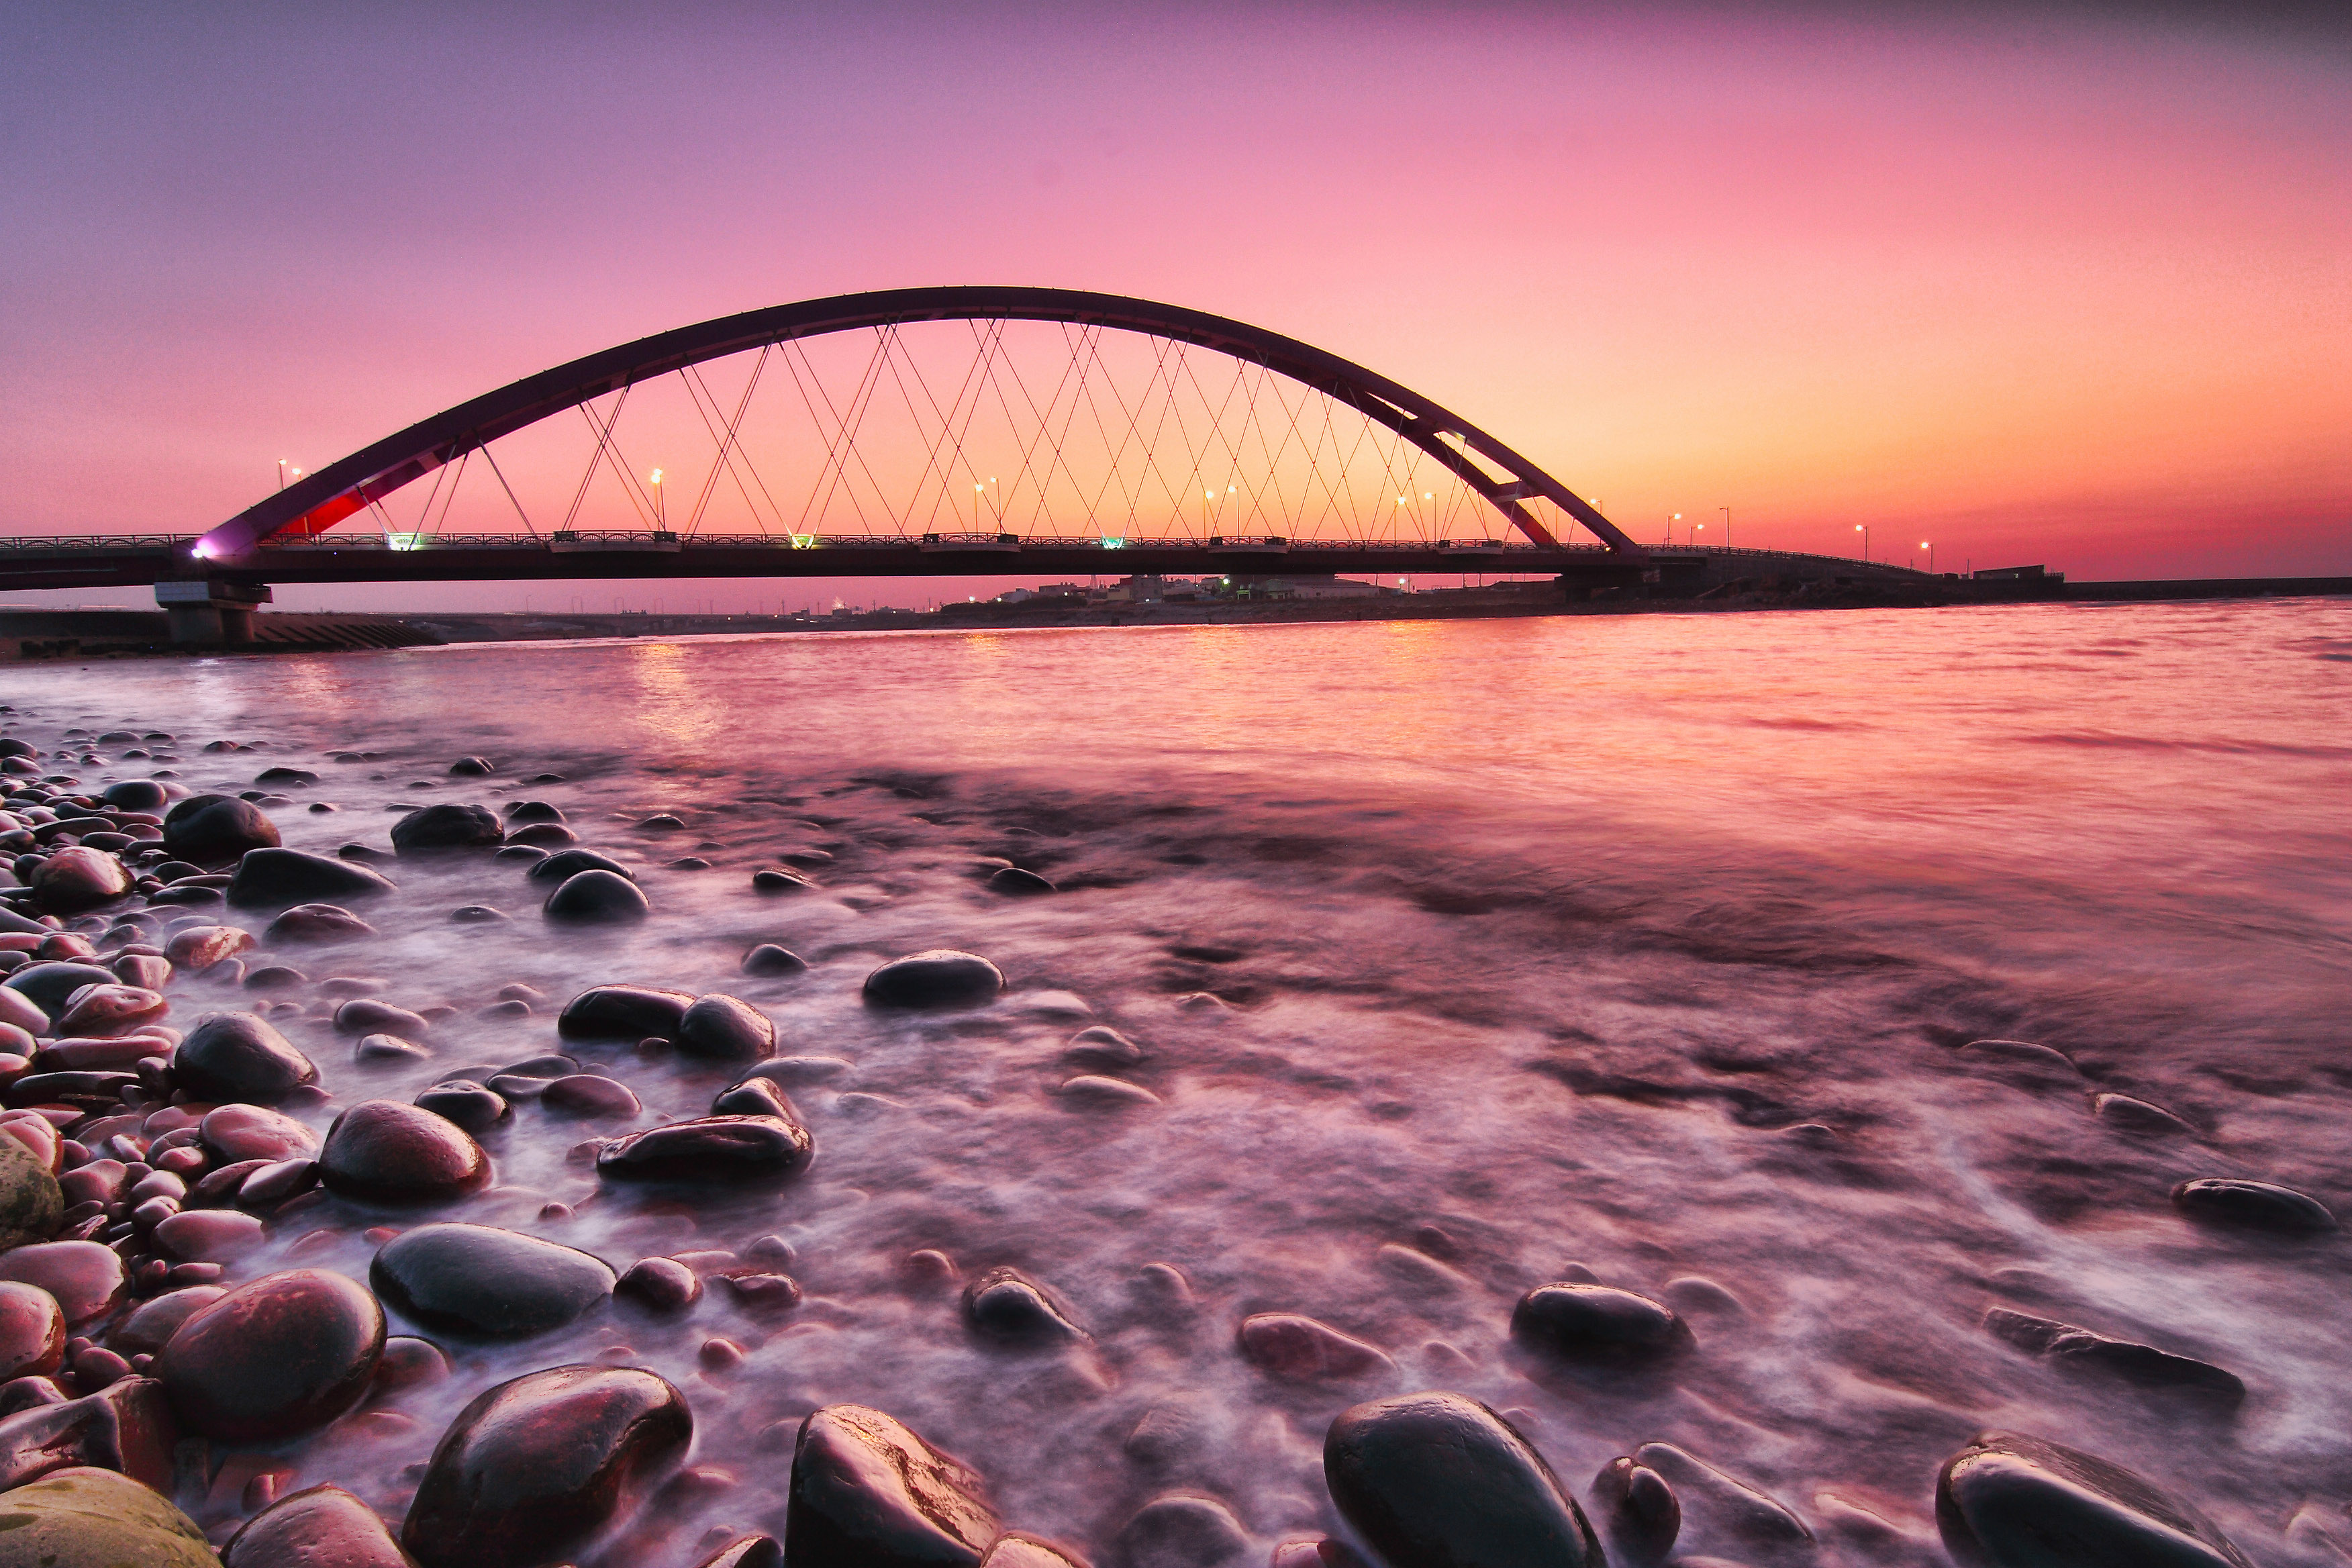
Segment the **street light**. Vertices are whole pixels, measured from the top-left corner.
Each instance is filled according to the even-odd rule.
[[[1671,513],[1667,523],[1665,543],[1671,547],[1672,542],[1672,530],[1674,522],[1681,520],[1683,514],[1677,513]]]
[[[281,458],[277,461],[279,472],[278,488],[281,492],[290,480],[299,480],[304,471],[298,467],[290,468],[287,459]]]
[[[1864,533],[1864,552],[1863,559],[1865,563],[1870,561],[1870,536],[1867,525],[1854,525],[1855,531],[1859,531]]]
[[[652,487],[656,510],[656,530],[666,532],[666,505],[660,487],[665,474],[661,468],[656,467],[649,474],[648,483]]]
[[[1730,547],[1730,540],[1731,523],[1730,515],[1731,510],[1727,505],[1718,509],[1724,515],[1725,522],[1724,538],[1725,547],[1727,551]]]

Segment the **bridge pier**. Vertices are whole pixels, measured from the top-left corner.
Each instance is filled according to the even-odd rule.
[[[273,596],[268,585],[206,580],[159,580],[154,587],[156,603],[166,612],[171,642],[175,647],[196,648],[235,648],[252,643],[252,617],[256,605],[270,602]]]

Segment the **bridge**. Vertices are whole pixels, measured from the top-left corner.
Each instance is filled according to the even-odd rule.
[[[735,576],[1549,574],[1597,588],[1684,574],[1720,553],[1643,548],[1575,490],[1461,416],[1362,366],[1278,333],[1214,315],[1119,296],[1050,289],[982,287],[887,290],[797,302],[690,325],[583,357],[459,404],[307,475],[205,532],[0,538],[0,589],[153,585],[179,641],[236,642],[272,584]]]

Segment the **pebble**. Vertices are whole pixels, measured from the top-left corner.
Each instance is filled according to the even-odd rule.
[[[740,1115],[772,1116],[795,1121],[800,1120],[798,1111],[787,1094],[770,1079],[763,1077],[751,1077],[721,1091],[712,1101],[711,1114],[720,1116]]]
[[[66,961],[47,961],[30,964],[13,972],[0,988],[29,1001],[42,1015],[37,1020],[27,1021],[22,1011],[12,1007],[5,1019],[40,1034],[49,1033],[48,1021],[62,1015],[71,994],[84,986],[113,983],[116,978],[111,971],[91,963]]]
[[[669,1258],[648,1258],[635,1264],[620,1276],[614,1288],[614,1293],[656,1312],[679,1311],[698,1300],[704,1290],[698,1276],[688,1266]]]
[[[59,1035],[85,1037],[114,1037],[123,1036],[137,1026],[160,1019],[169,1007],[164,998],[152,989],[123,984],[94,984],[71,992],[58,1021]]]
[[[68,1330],[64,1314],[57,1300],[39,1287],[17,1281],[0,1282],[0,1383],[26,1376],[47,1376],[63,1364]]]
[[[253,948],[255,940],[249,932],[233,926],[203,924],[175,932],[165,944],[165,957],[173,964],[190,973],[202,973],[233,958],[237,953]]]
[[[589,1254],[529,1235],[479,1225],[441,1223],[421,1226],[390,1241],[377,1253],[368,1279],[386,1305],[426,1329],[487,1339],[519,1339],[541,1334],[577,1321],[609,1298],[616,1283],[613,1269]]]
[[[177,803],[164,815],[162,843],[172,856],[205,866],[233,859],[251,850],[278,847],[282,840],[276,826],[257,806],[235,797],[214,795],[194,795]]]
[[[780,895],[808,891],[815,886],[813,882],[793,871],[772,868],[754,871],[751,883],[755,891],[767,895]]]
[[[125,896],[131,889],[132,878],[117,857],[81,844],[53,851],[34,871],[30,880],[35,903],[46,912],[66,915],[98,908]]]
[[[39,1287],[58,1302],[71,1330],[110,1317],[127,1300],[128,1281],[121,1257],[110,1247],[90,1241],[70,1240],[21,1246],[0,1253],[0,1280],[11,1280]]]
[[[1129,1568],[1213,1568],[1238,1561],[1251,1547],[1248,1534],[1223,1502],[1210,1497],[1173,1492],[1150,1500],[1123,1525],[1117,1539],[1119,1551]],[[1418,1566],[1419,1559],[1400,1559]]]
[[[919,1007],[971,1005],[993,999],[1004,987],[1005,978],[996,965],[975,954],[951,950],[929,950],[893,961],[873,971],[864,983],[863,996],[869,1005],[895,1007]]]
[[[341,1196],[385,1202],[442,1202],[475,1190],[490,1180],[489,1159],[467,1132],[452,1121],[418,1107],[376,1099],[342,1111],[330,1129],[319,1162],[323,1184]]]
[[[341,1002],[332,1014],[332,1026],[340,1032],[348,1034],[391,1033],[404,1037],[428,1033],[432,1024],[424,1015],[371,997],[360,997]]]
[[[968,1284],[962,1297],[962,1312],[969,1327],[982,1337],[1003,1343],[1030,1345],[1079,1342],[1090,1338],[1045,1288],[1012,1267],[997,1267],[982,1273]]]
[[[572,1074],[548,1081],[540,1100],[547,1109],[576,1116],[596,1118],[635,1117],[643,1108],[636,1095],[624,1084],[613,1079],[594,1074]]]
[[[430,1048],[392,1034],[378,1032],[363,1036],[354,1047],[353,1060],[363,1065],[380,1066],[429,1059],[435,1054]]]
[[[406,1513],[401,1542],[423,1568],[473,1568],[558,1561],[607,1525],[625,1497],[685,1455],[695,1426],[684,1397],[675,1386],[651,1373],[627,1368],[574,1365],[535,1372],[493,1387],[467,1405],[441,1438]]]
[[[2189,1218],[2220,1226],[2292,1235],[2313,1235],[2336,1230],[2337,1222],[2330,1210],[2310,1195],[2281,1185],[2242,1179],[2210,1177],[2185,1181],[2173,1190],[2173,1204]]]
[[[263,1107],[239,1103],[222,1106],[207,1113],[198,1124],[198,1135],[205,1146],[225,1162],[259,1161],[271,1162],[310,1158],[318,1152],[320,1140],[314,1131],[283,1113]]]
[[[751,1070],[750,1077],[767,1079],[781,1085],[809,1084],[826,1082],[854,1069],[854,1063],[843,1058],[827,1057],[793,1056],[772,1058]]]
[[[322,1485],[289,1494],[245,1523],[221,1550],[221,1568],[408,1568],[408,1561],[381,1518],[361,1499],[337,1486]]]
[[[2241,1379],[2223,1369],[2200,1360],[2170,1353],[2148,1345],[2111,1338],[2083,1327],[1996,1308],[1987,1313],[1983,1323],[1988,1331],[2016,1348],[2067,1368],[2099,1372],[2147,1388],[2174,1390],[2208,1396],[2222,1405],[2233,1405],[2242,1401],[2246,1391]]]
[[[1244,1318],[1236,1333],[1236,1344],[1244,1358],[1263,1371],[1278,1377],[1301,1382],[1338,1381],[1396,1372],[1395,1363],[1384,1352],[1311,1317],[1284,1313],[1262,1313]]]
[[[1522,1297],[1513,1311],[1510,1336],[1521,1345],[1570,1358],[1645,1359],[1670,1353],[1693,1343],[1688,1327],[1670,1308],[1633,1292],[1600,1285],[1562,1282],[1536,1287]]]
[[[1072,1037],[1062,1053],[1063,1059],[1081,1067],[1118,1070],[1131,1068],[1145,1058],[1147,1053],[1139,1045],[1115,1029],[1098,1024],[1081,1030]]]
[[[979,1476],[965,1465],[941,1453],[897,1419],[871,1407],[837,1404],[819,1408],[804,1419],[799,1429],[792,1464],[785,1530],[795,1568],[975,1568],[1001,1531]]]
[[[553,822],[536,822],[510,828],[507,836],[508,843],[548,847],[574,846],[579,842],[578,836],[568,826]]]
[[[1055,1091],[1059,1098],[1076,1104],[1103,1109],[1136,1108],[1160,1104],[1160,1097],[1147,1088],[1106,1076],[1087,1074],[1070,1078],[1060,1084]]]
[[[221,1209],[173,1213],[155,1226],[152,1235],[163,1252],[176,1261],[226,1263],[258,1250],[265,1239],[263,1221],[254,1215]]]
[[[2025,1436],[1994,1431],[1981,1434],[1941,1468],[1936,1491],[1936,1518],[1948,1552],[1970,1568],[2036,1568],[2061,1563],[2146,1565],[2152,1568],[2252,1568],[2248,1559],[2198,1510],[2173,1499],[2129,1470],[2087,1454]]]
[[[597,1174],[610,1179],[700,1182],[730,1182],[777,1179],[805,1167],[814,1152],[814,1139],[799,1121],[772,1115],[724,1115],[678,1121],[634,1134],[607,1144],[595,1157]]]
[[[1332,1501],[1358,1537],[1390,1562],[1434,1568],[1596,1568],[1605,1562],[1590,1523],[1533,1446],[1489,1407],[1459,1394],[1433,1392],[1394,1396],[1355,1405],[1333,1420],[1323,1447],[1325,1479]]]
[[[264,931],[265,940],[274,942],[303,942],[317,943],[345,941],[378,934],[375,928],[341,906],[323,903],[305,903],[281,912]]]
[[[44,1240],[56,1233],[63,1219],[66,1200],[47,1161],[37,1155],[16,1137],[0,1136],[0,1250]],[[54,1136],[47,1140],[48,1147],[56,1146]]]
[[[182,1426],[204,1436],[228,1442],[271,1442],[323,1426],[354,1407],[368,1390],[385,1341],[385,1317],[373,1294],[343,1275],[315,1269],[293,1269],[263,1276],[194,1310],[171,1337],[153,1364]]]
[[[778,944],[761,943],[754,946],[746,952],[740,963],[742,973],[761,977],[772,977],[805,972],[809,966],[799,955]]]
[[[776,1037],[773,1024],[761,1011],[736,998],[722,994],[701,996],[685,1011],[672,1033],[677,1048],[683,1054],[712,1059],[755,1062],[775,1055]]]
[[[557,1020],[557,1034],[564,1039],[604,1039],[634,1041],[648,1037],[673,1037],[696,998],[688,993],[646,986],[615,984],[593,987],[576,995],[563,1008]]]
[[[2093,1113],[2102,1123],[2126,1133],[2143,1136],[2196,1136],[2196,1130],[2179,1116],[2154,1103],[2118,1093],[2099,1093],[2093,1097]]]
[[[113,1347],[126,1354],[152,1354],[161,1351],[179,1326],[195,1311],[227,1294],[226,1288],[211,1285],[194,1285],[170,1291],[142,1303],[113,1327],[108,1337]]]
[[[342,858],[281,847],[254,849],[242,857],[226,890],[226,903],[238,909],[267,909],[318,903],[334,905],[391,894],[397,887],[391,879],[365,866]]]
[[[448,1379],[452,1370],[447,1356],[432,1342],[413,1336],[388,1336],[375,1373],[375,1386],[384,1393],[395,1393],[416,1387],[429,1386]]]
[[[1017,867],[1008,866],[998,869],[991,875],[987,881],[988,890],[1003,896],[1023,897],[1054,893],[1058,890],[1052,881],[1034,872]]]
[[[479,1135],[508,1118],[511,1111],[506,1098],[473,1080],[453,1079],[430,1087],[417,1096],[415,1104],[452,1122],[471,1134]]]
[[[108,1469],[76,1467],[54,1471],[0,1498],[0,1535],[8,1568],[38,1563],[44,1568],[114,1568],[121,1564],[137,1564],[139,1568],[219,1568],[208,1541],[196,1525],[152,1489]]]
[[[282,1099],[296,1089],[318,1081],[317,1067],[270,1024],[249,1012],[204,1015],[173,1055],[174,1080],[193,1096],[215,1101],[269,1101]]]
[[[17,1487],[42,1475],[70,1466],[88,1466],[120,1473],[160,1489],[169,1489],[174,1472],[173,1448],[179,1436],[162,1386],[152,1379],[130,1376],[127,1363],[110,1352],[85,1346],[76,1357],[75,1383],[89,1392],[79,1399],[50,1398],[29,1388],[26,1405],[0,1420],[0,1489]],[[23,1383],[56,1388],[47,1379],[27,1378]]]
[[[550,921],[576,924],[635,923],[651,916],[651,903],[634,881],[607,870],[584,870],[564,880],[549,897],[542,907],[542,915]]]
[[[622,863],[594,851],[575,848],[559,851],[536,858],[527,874],[529,879],[535,882],[559,884],[572,877],[589,870],[601,870],[632,880],[635,875]]]
[[[468,777],[479,777],[490,775],[495,770],[495,766],[488,759],[477,755],[467,755],[458,759],[450,765],[447,771],[451,776]]]
[[[1809,1549],[1814,1542],[1813,1533],[1789,1506],[1748,1482],[1728,1474],[1675,1445],[1654,1441],[1640,1446],[1632,1457],[1636,1464],[1655,1471],[1676,1489],[1677,1500],[1685,1517],[1698,1516],[1709,1529],[1769,1552]]]
[[[1594,1508],[1611,1546],[1628,1568],[1643,1568],[1664,1562],[1675,1544],[1681,1527],[1681,1509],[1671,1485],[1656,1471],[1626,1456],[1612,1459],[1596,1477],[1591,1489]]]
[[[443,804],[410,811],[393,826],[390,835],[394,852],[403,858],[479,848],[495,848],[503,841],[503,832],[495,816],[478,805]]]

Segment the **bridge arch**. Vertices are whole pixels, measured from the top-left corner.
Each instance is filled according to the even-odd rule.
[[[305,477],[204,534],[193,552],[205,561],[234,561],[270,538],[320,534],[397,489],[495,439],[634,384],[724,356],[795,339],[927,321],[1032,321],[1118,329],[1196,345],[1263,367],[1332,397],[1386,426],[1456,475],[1535,545],[1558,542],[1521,501],[1540,496],[1570,515],[1622,559],[1642,561],[1647,552],[1572,490],[1499,440],[1439,405],[1362,366],[1294,339],[1227,318],[1152,301],[1087,291],[1006,286],[966,286],[883,290],[814,300],[756,310],[656,334],[543,371],[446,410]]]

